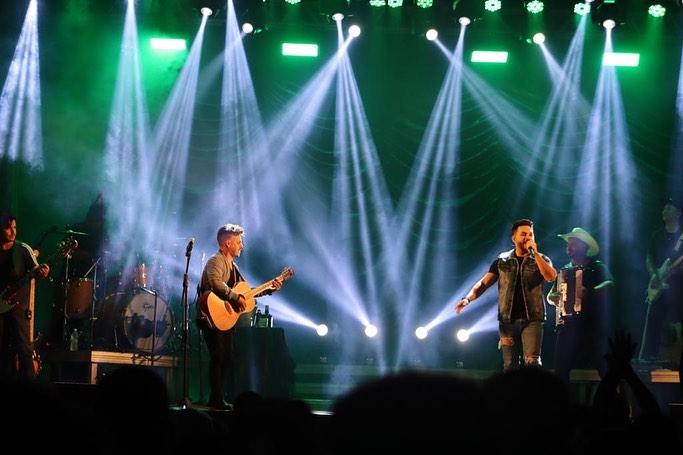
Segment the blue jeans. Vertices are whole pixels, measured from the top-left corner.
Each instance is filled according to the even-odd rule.
[[[529,321],[525,319],[518,319],[509,323],[499,322],[499,331],[500,339],[499,344],[502,354],[504,372],[520,365],[520,359],[523,359],[525,365],[530,365],[541,366],[541,346],[543,334],[543,321]]]

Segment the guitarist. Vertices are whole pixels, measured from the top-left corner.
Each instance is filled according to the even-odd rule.
[[[661,294],[650,303],[650,310],[648,325],[645,332],[642,358],[656,361],[660,355],[660,341],[667,321],[680,327],[683,317],[683,265],[670,269],[664,263],[672,264],[683,255],[683,230],[681,226],[681,208],[673,200],[669,199],[665,202],[662,212],[663,227],[653,233],[648,248],[646,264],[650,279],[649,288],[661,288]]]
[[[202,295],[211,291],[229,304],[236,311],[244,311],[246,303],[244,296],[234,292],[232,288],[241,281],[245,281],[233,259],[239,257],[244,247],[243,240],[244,230],[240,225],[228,224],[219,228],[217,234],[218,252],[208,259],[202,274],[200,286],[200,291]],[[211,409],[226,410],[231,407],[225,400],[225,392],[233,400],[234,384],[235,355],[233,343],[234,327],[226,331],[221,331],[212,326],[208,317],[198,310],[197,323],[202,332],[209,351],[209,372],[211,393],[208,404]],[[277,290],[283,285],[278,279],[272,281],[272,289]]]
[[[19,362],[19,378],[32,379],[35,375],[29,336],[29,326],[32,316],[28,308],[30,293],[30,280],[20,288],[11,298],[17,303],[12,309],[0,315],[0,374],[11,374],[15,364],[13,360],[17,355]],[[0,219],[0,290],[5,290],[19,280],[27,273],[38,268],[38,277],[46,278],[50,270],[48,265],[39,265],[36,260],[36,253],[26,244],[16,241],[17,227],[16,218],[9,214],[1,214]]]

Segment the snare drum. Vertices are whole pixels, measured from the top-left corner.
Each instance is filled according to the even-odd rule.
[[[155,354],[163,351],[173,330],[173,323],[172,314],[164,299],[147,292],[136,293],[128,292],[111,294],[104,299],[96,336],[103,342],[105,348],[136,352],[152,353],[152,346]],[[155,302],[156,304],[156,319],[155,316]]]

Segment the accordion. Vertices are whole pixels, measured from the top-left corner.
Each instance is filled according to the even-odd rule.
[[[582,309],[583,268],[579,267],[562,268],[557,276],[556,287],[556,291],[559,295],[556,304],[556,325],[562,325],[565,318],[580,313]]]

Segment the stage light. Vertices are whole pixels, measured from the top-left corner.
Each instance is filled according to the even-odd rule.
[[[471,19],[467,17],[463,16],[464,17],[460,17],[458,21],[461,25],[466,26],[470,24],[471,23]]]
[[[370,6],[377,7],[382,7],[386,6],[386,0],[370,0],[369,3]]]
[[[542,33],[537,33],[535,34],[534,34],[532,39],[534,43],[539,44],[541,44],[545,42],[545,35]]]
[[[350,36],[354,38],[359,36],[361,33],[361,28],[357,25],[353,25],[349,27],[348,32]]]
[[[345,16],[341,13],[336,13],[332,15],[332,19],[337,22],[342,21],[344,17]]]
[[[418,7],[423,8],[428,8],[432,7],[433,3],[433,0],[417,0],[416,4],[417,4]]]
[[[438,36],[438,34],[437,30],[433,29],[430,29],[425,33],[427,40],[432,41],[436,40]]]
[[[611,19],[606,19],[608,20],[603,21],[602,26],[607,30],[611,30],[616,26],[616,22],[615,21]]]
[[[471,57],[471,62],[494,63],[506,63],[508,58],[508,52],[502,51],[473,51]]]
[[[318,57],[318,45],[314,44],[292,43],[282,43],[282,55],[285,56],[313,57]]]
[[[456,336],[457,340],[461,342],[465,342],[469,340],[470,334],[471,333],[467,330],[465,329],[461,329],[457,331]]]
[[[397,8],[403,6],[403,0],[388,0],[388,6],[392,8]]]
[[[666,8],[660,4],[654,4],[648,7],[648,14],[653,17],[657,18],[662,17],[666,14]]]
[[[372,338],[376,336],[378,332],[378,331],[377,327],[371,324],[370,324],[365,327],[365,328],[364,332],[367,337]]]
[[[502,4],[501,0],[486,0],[484,6],[486,11],[495,12],[501,9],[502,5]]]
[[[428,330],[424,327],[421,326],[416,329],[415,332],[416,337],[421,340],[425,339],[428,335]]]
[[[150,38],[150,48],[154,50],[182,51],[187,50],[186,41],[183,39],[159,38]]]
[[[328,333],[328,328],[325,324],[321,324],[317,326],[316,331],[319,336],[323,337],[327,335]]]
[[[213,14],[213,10],[211,8],[207,7],[202,7],[200,10],[201,14],[205,17],[211,16]]]
[[[542,1],[536,0],[532,0],[526,4],[526,8],[529,13],[536,14],[541,13],[544,9],[544,4]]]
[[[631,67],[635,67],[639,66],[639,62],[640,54],[636,53],[605,52],[603,55],[603,60],[602,62],[603,66],[614,66]]]
[[[301,2],[301,0],[285,0],[286,3],[293,5],[297,4]]]
[[[253,32],[254,30],[254,28],[252,24],[248,22],[247,22],[242,25],[242,30],[245,34],[249,34]]]
[[[591,9],[590,4],[586,3],[576,3],[574,6],[574,13],[580,16],[584,16],[588,14],[589,14]]]

